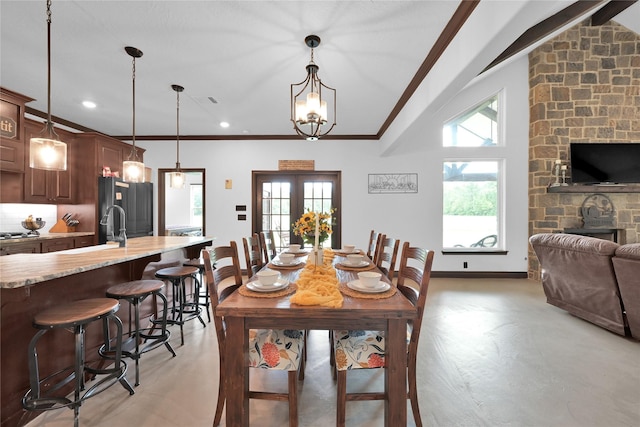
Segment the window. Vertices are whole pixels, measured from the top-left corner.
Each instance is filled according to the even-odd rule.
[[[498,177],[500,173],[500,161],[444,161],[443,166],[443,248],[473,248],[478,249],[499,247],[499,192]]]
[[[499,96],[496,95],[445,124],[443,131],[443,147],[479,147],[499,145],[500,140],[498,133],[498,102]]]
[[[498,119],[500,115],[498,110],[500,95],[497,94],[448,122],[443,127],[443,143],[446,158],[443,162],[443,248],[479,251],[500,249],[503,245],[501,236],[502,224],[501,208],[502,204],[501,187],[503,160],[495,158],[495,147],[501,144]]]

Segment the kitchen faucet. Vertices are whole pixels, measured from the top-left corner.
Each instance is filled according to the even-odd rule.
[[[117,208],[120,218],[120,227],[119,234],[116,238],[114,235],[112,228],[110,232],[110,235],[107,236],[107,240],[119,242],[119,247],[126,247],[127,242],[126,229],[125,212],[123,208],[117,205],[113,205],[108,208],[106,212],[100,221],[100,225],[107,225],[107,233],[109,233],[109,215],[113,209],[113,208]]]

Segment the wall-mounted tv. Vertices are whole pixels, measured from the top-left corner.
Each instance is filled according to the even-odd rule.
[[[599,184],[608,183],[612,184],[627,183],[640,183],[640,143],[570,143],[570,149],[571,181],[575,184]]]

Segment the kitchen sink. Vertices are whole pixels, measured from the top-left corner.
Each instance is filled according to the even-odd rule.
[[[108,249],[112,249],[119,248],[119,244],[106,244],[91,246],[72,249],[60,251],[57,252],[57,254],[63,254],[61,255],[71,254],[90,253],[88,252],[100,251]]]

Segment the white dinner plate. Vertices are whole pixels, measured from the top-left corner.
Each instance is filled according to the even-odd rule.
[[[309,252],[306,250],[302,249],[298,251],[293,251],[287,250],[283,253],[298,255],[306,254]]]
[[[365,260],[363,260],[357,263],[358,264],[352,264],[346,260],[340,263],[341,264],[346,267],[356,268],[360,268],[369,266],[370,265],[369,261]]]
[[[269,285],[265,286],[260,284],[258,281],[246,283],[246,287],[251,290],[258,292],[271,292],[283,289],[289,285],[288,281],[282,279],[278,279],[274,285]]]
[[[283,263],[281,260],[277,259],[272,260],[271,263],[276,266],[287,267],[293,267],[298,265],[303,261],[299,258],[295,259],[295,257],[292,262],[288,263]]]
[[[373,288],[369,288],[362,285],[359,280],[355,280],[347,283],[347,286],[351,289],[361,292],[366,293],[379,293],[384,292],[390,289],[390,284],[384,282],[380,282],[377,286]]]

